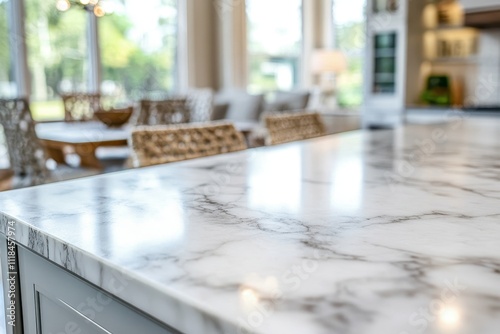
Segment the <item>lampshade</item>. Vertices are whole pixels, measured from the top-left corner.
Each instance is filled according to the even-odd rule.
[[[345,57],[343,53],[339,51],[335,50],[322,49],[318,49],[313,52],[312,57],[312,70],[315,74],[330,73],[339,73],[343,71],[347,68],[347,62]]]

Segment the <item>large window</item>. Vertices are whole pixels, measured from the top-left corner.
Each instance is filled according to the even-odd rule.
[[[26,12],[26,39],[28,54],[28,63],[31,87],[31,106],[34,118],[41,120],[60,119],[64,117],[63,107],[58,94],[63,92],[84,91],[88,90],[89,56],[87,48],[87,41],[88,13],[80,8],[74,8],[66,12],[59,12],[52,2],[48,3],[44,1],[34,0],[25,0]]]
[[[103,78],[102,90],[105,95],[111,95],[121,102],[141,98],[150,93],[171,91],[175,84],[175,77],[177,22],[177,0],[123,0],[114,4],[114,14],[99,19],[99,29],[102,60]]]
[[[301,52],[302,48],[302,0],[247,0],[248,36],[249,78],[249,92],[265,92],[275,90],[290,90],[299,84]]]
[[[7,12],[8,0],[0,0],[0,97],[11,97],[15,95],[16,89],[12,75],[10,56],[9,39],[9,32],[7,21]]]
[[[159,92],[164,93],[172,91],[176,85],[177,5],[177,0],[101,0],[96,7],[95,15],[103,16],[95,20],[91,5],[86,6],[90,11],[84,9],[83,2],[24,0],[15,0],[24,2],[25,17],[16,17],[14,22],[23,22],[25,26],[27,57],[27,67],[28,78],[21,78],[17,85],[30,84],[30,99],[33,116],[37,121],[58,120],[64,119],[64,112],[60,94],[65,93],[94,91],[98,83],[94,81],[100,72],[101,81],[101,95],[112,98],[103,100],[111,103],[128,102]],[[25,62],[20,59],[11,59],[9,41],[17,41],[9,31],[7,16],[7,5],[9,0],[0,0],[0,97],[11,97],[17,95],[17,87],[12,77],[13,73],[11,60],[20,62],[16,66],[24,66]],[[94,56],[97,49],[100,53],[101,67]]]
[[[365,31],[365,12],[366,0],[333,0],[333,14],[335,38],[335,47],[345,53],[348,63],[348,69],[337,77],[337,96],[339,105],[345,107],[352,107],[361,105],[363,101],[363,79],[364,51],[366,38]]]

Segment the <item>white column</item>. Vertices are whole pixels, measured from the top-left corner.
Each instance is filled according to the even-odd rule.
[[[178,12],[177,51],[177,70],[176,72],[177,78],[176,82],[177,90],[184,91],[191,87],[191,83],[189,77],[192,73],[190,70],[190,66],[191,60],[189,59],[190,49],[188,26],[192,25],[191,14],[192,3],[188,0],[178,0],[178,4],[177,8]]]
[[[334,33],[333,10],[333,0],[321,0],[322,11],[321,18],[321,23],[322,29],[321,33],[322,37],[321,39],[322,47],[327,48],[334,48]]]
[[[26,36],[24,22],[25,22],[24,7],[24,1],[18,0],[8,1],[9,18],[8,16],[10,31],[9,37],[10,41],[11,65],[13,69],[14,77],[17,87],[17,96],[29,98],[30,92],[30,81],[27,58],[26,43]]]
[[[100,92],[101,78],[101,67],[100,50],[98,36],[98,19],[93,12],[88,12],[89,19],[88,20],[88,27],[87,31],[88,37],[87,39],[88,43],[89,71],[88,86],[88,91],[94,93]]]
[[[311,60],[312,52],[316,46],[314,41],[315,31],[315,2],[306,0],[303,0],[302,7],[303,29],[303,37],[302,64],[302,86],[306,87],[310,87],[314,83],[314,79],[311,73]]]
[[[248,70],[247,55],[247,48],[246,5],[245,0],[215,0],[218,37],[217,49],[218,53],[219,85],[221,89],[226,89],[237,88],[246,89],[247,85]]]
[[[333,36],[333,4],[332,0],[316,0],[312,1],[308,0],[303,0],[303,50],[302,83],[304,87],[310,87],[315,84],[315,79],[311,69],[311,57],[312,53],[315,49],[328,48],[332,48],[334,39]]]
[[[217,63],[215,58],[216,46],[215,20],[217,20],[215,13],[215,7],[212,1],[186,0],[178,0],[178,18],[179,22],[178,41],[178,89],[182,91],[191,88],[216,88]]]

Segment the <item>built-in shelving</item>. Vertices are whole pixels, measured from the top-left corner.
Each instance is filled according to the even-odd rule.
[[[423,36],[424,42],[424,59],[436,59],[443,60],[446,58],[454,59],[459,58],[469,58],[477,53],[477,47],[478,31],[473,28],[464,27],[464,12],[459,2],[451,0],[436,0],[428,3],[423,10],[422,17],[423,27],[425,31]]]
[[[457,27],[449,28],[439,27],[441,28],[428,29],[425,31],[423,36],[424,42],[424,53],[423,57],[427,59],[441,58],[442,59],[449,57],[450,58],[468,58],[476,54],[477,54],[477,48],[478,32],[476,29],[463,27]]]
[[[458,30],[471,29],[466,27],[465,27],[462,25],[450,25],[443,24],[430,28],[425,29],[428,31],[436,31],[434,32],[443,31]]]
[[[434,0],[429,2],[423,7],[420,28],[422,35],[422,53],[420,71],[420,88],[410,95],[418,98],[426,85],[427,79],[430,75],[447,76],[451,85],[451,104],[462,104],[467,90],[467,83],[463,80],[473,73],[478,63],[479,30],[464,26],[464,11],[459,0]],[[413,103],[420,103],[416,99],[409,102]]]
[[[433,64],[447,65],[445,64],[458,65],[475,64],[478,62],[478,58],[474,56],[470,56],[472,57],[440,57],[428,59],[424,60],[430,63]]]

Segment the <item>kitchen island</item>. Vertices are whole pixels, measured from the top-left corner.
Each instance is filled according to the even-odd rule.
[[[35,187],[0,194],[0,228],[4,236],[10,233],[18,246],[19,282],[23,304],[21,310],[26,333],[34,333],[43,328],[54,333],[138,333],[133,324],[144,324],[144,333],[309,333],[313,334],[352,333],[498,333],[500,312],[500,121],[495,119],[467,119],[459,114],[445,117],[442,123],[375,132],[359,131],[305,141]],[[7,269],[3,257],[4,277]]]

